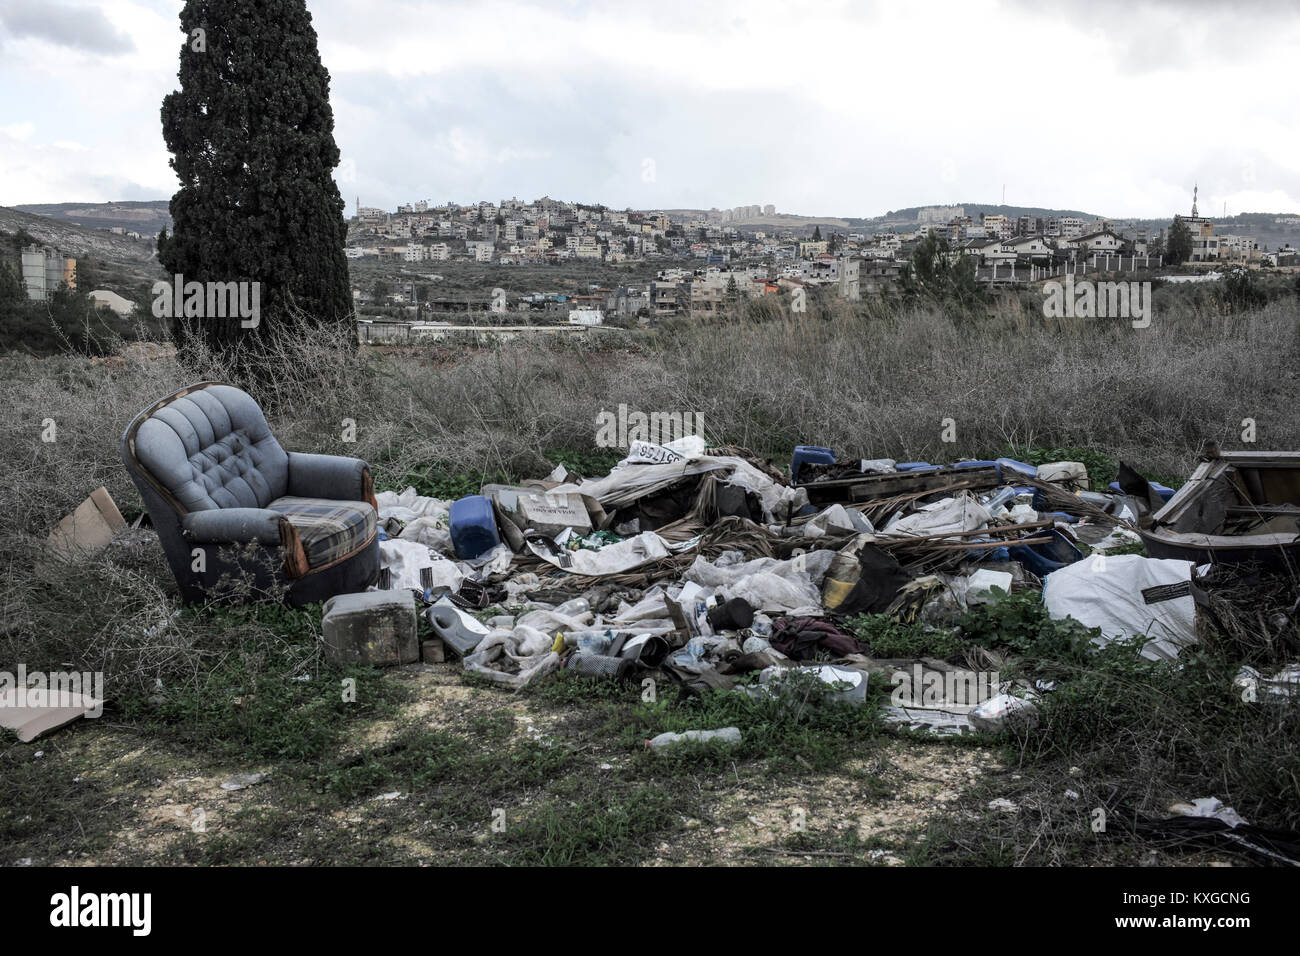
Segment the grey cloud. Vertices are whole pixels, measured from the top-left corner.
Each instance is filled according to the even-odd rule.
[[[0,4],[0,24],[9,35],[16,39],[31,38],[44,40],[62,46],[94,53],[111,54],[134,52],[135,47],[130,38],[116,29],[100,10],[89,6],[58,3],[51,0],[3,0]]]

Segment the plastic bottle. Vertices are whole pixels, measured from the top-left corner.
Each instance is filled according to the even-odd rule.
[[[664,733],[646,741],[647,748],[658,750],[688,741],[706,742],[711,741],[718,741],[729,745],[741,743],[741,733],[737,727],[727,727],[722,729],[699,731],[688,731],[681,733]]]
[[[590,603],[584,598],[580,597],[564,602],[554,609],[555,615],[570,617],[580,617],[590,611]]]

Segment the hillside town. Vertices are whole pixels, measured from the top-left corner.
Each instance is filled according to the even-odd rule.
[[[1189,214],[1175,217],[1188,234],[1182,255],[1169,256],[1169,226],[1068,215],[1036,216],[981,212],[961,205],[919,207],[879,231],[835,227],[797,216],[778,216],[772,204],[707,210],[631,210],[544,198],[526,202],[515,199],[473,204],[412,202],[390,212],[355,202],[344,252],[353,272],[353,296],[365,341],[409,337],[409,330],[372,327],[435,321],[459,313],[507,312],[521,325],[648,323],[664,317],[710,315],[744,300],[795,293],[830,295],[853,301],[891,292],[920,243],[933,236],[948,259],[969,257],[977,281],[1012,288],[1070,274],[1117,273],[1169,274],[1175,265],[1207,272],[1226,267],[1300,269],[1300,252],[1287,241],[1271,250],[1254,237],[1223,231],[1199,211],[1195,187]],[[61,285],[78,289],[77,259],[55,246],[33,243],[12,264],[30,301],[48,300]],[[116,288],[87,289],[93,304],[126,317],[142,304]],[[440,288],[445,276],[467,267],[493,277],[492,284],[469,294]],[[600,278],[576,292],[567,280],[592,271],[603,270]],[[1283,231],[1300,229],[1300,216],[1275,216],[1271,224]],[[130,239],[149,239],[114,225],[109,232]],[[551,283],[535,270],[559,266]],[[492,285],[504,291],[493,298]]]
[[[411,266],[456,262],[513,266],[544,266],[586,261],[610,264],[640,264],[655,270],[653,279],[607,288],[595,284],[582,295],[535,291],[508,304],[509,310],[572,316],[574,324],[597,324],[605,314],[645,320],[660,316],[715,312],[739,298],[755,298],[797,288],[820,288],[851,301],[890,290],[918,244],[932,233],[947,243],[947,256],[972,256],[978,279],[995,284],[1041,281],[1069,273],[1154,271],[1165,265],[1166,230],[1125,222],[1068,216],[1039,217],[976,213],[970,216],[962,205],[919,208],[914,223],[875,233],[779,225],[772,205],[698,211],[621,210],[542,197],[529,203],[514,199],[469,204],[416,202],[400,205],[394,213],[357,204],[350,222],[346,254],[350,260]],[[1199,215],[1194,197],[1191,215],[1179,217],[1191,232],[1190,263],[1288,267],[1300,264],[1300,252],[1288,245],[1271,252],[1250,236],[1216,233],[1214,220]],[[422,313],[470,311],[488,307],[472,298],[433,296],[421,301],[412,283],[379,296],[357,284],[353,294],[359,306],[398,306]]]

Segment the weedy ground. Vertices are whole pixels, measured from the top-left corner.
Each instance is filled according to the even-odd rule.
[[[1242,662],[1264,667],[1296,659],[1298,647],[1268,635],[1261,620],[1256,641],[1210,635],[1175,668],[1147,664],[1122,644],[1095,654],[1080,631],[1045,619],[1040,604],[1018,595],[967,618],[956,635],[864,618],[854,624],[879,656],[936,656],[961,663],[978,647],[1001,654],[1017,677],[1057,681],[1034,732],[933,741],[882,724],[879,680],[866,707],[822,705],[811,691],[768,701],[737,694],[682,698],[673,686],[616,685],[560,675],[517,694],[475,682],[453,663],[377,671],[328,665],[319,654],[320,611],[269,606],[181,608],[160,552],[145,539],[72,560],[51,556],[44,536],[94,488],[105,484],[130,522],[141,506],[120,462],[116,441],[134,413],[184,383],[227,375],[220,362],[67,357],[0,359],[0,506],[5,564],[0,582],[0,668],[104,671],[109,710],[30,745],[0,736],[0,863],[391,864],[1071,864],[1232,862],[1240,857],[1143,843],[1121,818],[1095,833],[1095,808],[1118,805],[1159,817],[1173,801],[1216,795],[1255,824],[1300,827],[1300,722],[1296,707],[1243,703],[1231,682]],[[995,456],[1086,461],[1095,484],[1110,480],[1121,459],[1169,485],[1185,476],[1204,437],[1238,448],[1243,418],[1254,420],[1260,447],[1300,448],[1300,325],[1294,303],[1231,316],[1191,307],[1159,311],[1147,331],[1097,322],[1046,322],[1012,304],[975,325],[931,311],[878,314],[816,303],[809,315],[594,336],[579,343],[509,343],[493,349],[369,351],[342,360],[325,345],[282,342],[281,370],[254,390],[285,448],[367,458],[379,487],[458,497],[486,481],[544,475],[559,462],[582,474],[603,474],[619,453],[595,446],[596,413],[617,408],[696,413],[711,441],[741,444],[780,463],[796,442],[830,445],[853,457],[944,461]],[[661,731],[732,726],[742,729],[742,745],[648,752],[642,742]],[[244,773],[267,773],[264,782],[230,791],[221,783]]]

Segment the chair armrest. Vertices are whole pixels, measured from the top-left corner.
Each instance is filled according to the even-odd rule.
[[[308,574],[309,566],[304,546],[298,531],[285,515],[268,509],[248,508],[222,508],[187,513],[181,517],[182,531],[189,541],[199,544],[244,544],[255,543],[269,547],[280,546],[285,571],[292,580]]]
[[[221,508],[186,513],[181,518],[182,528],[187,537],[197,543],[257,543],[265,545],[279,545],[282,539],[281,522],[287,520],[284,515],[268,509],[248,508]]]
[[[292,496],[333,500],[365,501],[376,506],[368,463],[358,458],[288,452],[288,494]]]

